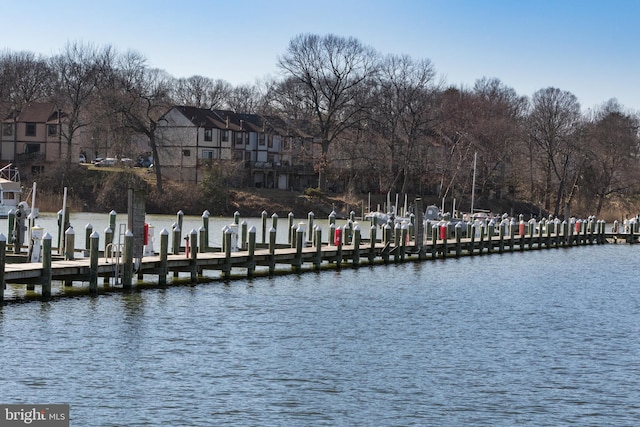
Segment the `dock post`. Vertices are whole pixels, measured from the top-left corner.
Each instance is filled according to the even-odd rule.
[[[298,226],[296,232],[295,241],[296,239],[296,253],[295,258],[293,263],[294,271],[300,272],[302,264],[302,251],[305,244],[305,235],[306,231],[305,228],[305,224],[301,222]]]
[[[14,243],[14,239],[12,237],[14,233],[15,229],[15,210],[11,208],[8,212],[8,229],[9,243]]]
[[[543,218],[538,224],[537,246],[538,250],[542,248],[542,239],[544,231],[546,227],[546,220]]]
[[[117,213],[115,210],[111,210],[109,214],[109,226],[111,229],[112,230],[116,230],[116,223]]]
[[[278,221],[279,217],[275,212],[271,217],[272,219],[272,228],[276,230],[277,230]]]
[[[554,230],[555,224],[553,220],[549,220],[547,223],[546,234],[546,247],[549,248],[552,246],[552,236],[554,232]]]
[[[181,230],[177,225],[173,227],[172,246],[172,254],[175,255],[179,255],[180,251],[181,237]]]
[[[113,241],[113,230],[109,227],[108,227],[104,230],[105,240],[105,253],[104,251],[105,258],[111,258],[113,251],[112,245]]]
[[[456,258],[461,256],[461,243],[462,227],[462,223],[458,222],[455,227],[454,231],[456,243],[455,254]]]
[[[167,281],[168,267],[168,250],[169,232],[164,227],[160,233],[160,270],[158,280],[159,285],[162,286],[166,285]]]
[[[92,224],[88,223],[85,227],[85,250],[87,254],[90,252],[91,246],[91,236],[93,232],[93,228]]]
[[[90,265],[89,282],[89,290],[91,294],[97,293],[98,272],[99,244],[99,234],[96,232],[92,232],[89,238]]]
[[[381,255],[382,259],[385,264],[389,262],[390,254],[389,248],[392,240],[392,235],[393,231],[391,226],[388,222],[382,228],[384,248],[382,250]]]
[[[266,210],[265,210],[261,213],[262,231],[262,243],[265,244],[266,242],[266,237],[267,229],[266,231],[267,223],[267,218],[268,214]]]
[[[287,227],[288,233],[287,242],[290,246],[292,242],[292,238],[291,231],[293,227],[294,223],[294,216],[293,212],[289,212],[288,217],[288,229]]]
[[[124,241],[123,266],[123,272],[122,281],[123,289],[131,289],[132,285],[133,275],[133,233],[128,229],[125,234]]]
[[[308,214],[308,235],[307,240],[312,242],[313,238],[314,228],[314,223],[315,215],[311,210]]]
[[[43,251],[42,258],[42,273],[41,280],[42,292],[42,296],[43,300],[47,300],[51,298],[52,267],[52,236],[46,231],[42,238]]]
[[[509,223],[510,233],[510,242],[509,246],[510,248],[510,252],[514,252],[515,238],[515,233],[516,223],[514,218],[511,218],[510,225]]]
[[[229,279],[231,270],[231,246],[232,230],[229,226],[224,229],[223,241],[224,239],[224,248],[225,258],[223,267],[222,271],[224,279]],[[193,275],[193,268],[192,271],[192,282],[195,283]]]
[[[401,224],[399,223],[395,223],[394,228],[394,262],[398,262],[400,259],[400,248],[402,237],[402,231]]]
[[[293,224],[293,225],[289,231],[290,237],[290,247],[292,248],[296,248],[297,246],[297,236],[298,224]]]
[[[400,258],[401,262],[404,262],[405,260],[407,250],[406,249],[407,243],[408,245],[409,228],[408,224],[404,223],[402,224],[401,225],[400,248]]]
[[[255,270],[255,260],[256,238],[256,229],[253,225],[248,231],[248,248],[247,271],[247,276],[252,277]]]
[[[336,215],[338,214],[334,211],[333,211],[329,214],[328,221],[329,219],[329,224],[335,224],[336,220]]]
[[[315,238],[314,236],[315,242],[316,252],[315,256],[314,265],[316,270],[320,269],[322,261],[322,228],[317,224],[314,228]]]
[[[481,256],[482,255],[484,250],[484,237],[486,224],[485,222],[481,222],[479,226],[479,237],[478,252]]]
[[[336,264],[336,268],[340,270],[342,262],[343,242],[343,238],[339,238],[341,239],[337,239],[337,247]],[[346,231],[346,224],[342,229],[342,234],[343,236]]]
[[[0,233],[0,307],[4,302],[4,291],[6,287],[5,278],[6,253],[7,239],[5,235]]]
[[[240,215],[239,211],[235,211],[233,217],[233,224],[238,225],[239,225],[240,221]]]
[[[506,227],[502,222],[499,227],[499,248],[498,252],[503,254],[504,250],[504,242]]]
[[[369,264],[372,264],[375,260],[375,255],[376,257],[375,250],[377,238],[376,236],[377,230],[377,226],[374,224],[370,226],[370,245],[368,257]]]
[[[493,251],[493,239],[495,227],[495,223],[493,219],[489,222],[488,226],[487,239],[488,246],[487,248],[487,252],[490,253]]]
[[[207,250],[207,246],[205,245],[205,241],[209,239],[206,238],[207,232],[206,228],[202,226],[203,227],[200,227],[198,231],[199,233],[199,253],[205,253]]]
[[[435,223],[431,228],[432,232],[431,236],[432,244],[432,258],[436,259],[437,253],[437,245],[438,227]]]
[[[467,229],[468,236],[470,236],[470,240],[468,248],[468,252],[470,255],[474,255],[475,251],[475,246],[476,228],[476,224],[474,223],[469,223]]]
[[[247,249],[248,235],[248,225],[245,219],[241,223],[241,234],[240,249],[244,250]]]
[[[197,282],[198,274],[197,262],[198,234],[196,230],[192,229],[190,233],[189,246],[190,244],[190,275],[192,284]],[[230,243],[226,249],[230,251]]]
[[[336,227],[335,223],[330,223],[329,227],[328,246],[336,245],[335,244]]]
[[[359,266],[360,262],[360,254],[361,234],[361,230],[359,224],[354,225],[354,242],[353,240],[354,248],[353,257],[352,262],[355,267]]]
[[[271,274],[272,275],[275,271],[275,260],[276,238],[276,231],[273,227],[269,231],[269,252],[270,256],[269,263],[269,274]]]
[[[205,248],[204,252],[208,251],[209,247],[209,224],[210,212],[207,210],[205,210],[202,215],[203,226],[205,233],[204,231],[202,242],[200,242],[201,247]]]
[[[65,232],[65,260],[73,260],[74,258],[75,232],[71,226]]]
[[[184,213],[182,210],[179,210],[176,215],[177,217],[177,228],[181,229],[182,231],[183,227],[183,223]]]

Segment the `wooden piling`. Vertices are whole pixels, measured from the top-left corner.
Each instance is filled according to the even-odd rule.
[[[352,264],[357,267],[360,263],[360,254],[359,249],[360,251],[361,235],[361,231],[360,227],[357,223],[354,227],[354,250],[352,258]]]
[[[311,210],[308,214],[308,222],[307,220],[308,234],[307,241],[312,241],[313,237],[313,232],[315,215]]]
[[[272,275],[275,271],[275,259],[276,237],[276,230],[272,228],[269,231],[269,255],[270,253],[269,262],[269,274]]]
[[[205,243],[206,239],[207,241],[207,231],[204,226],[203,226],[198,229],[199,237],[198,241],[199,243],[199,253],[203,253],[207,252],[207,247]]]
[[[248,235],[248,224],[246,220],[241,221],[241,235],[239,244],[239,248],[243,250],[247,249]],[[255,240],[254,243],[255,245]]]
[[[191,283],[197,283],[198,273],[197,255],[198,241],[198,234],[196,230],[192,229],[190,233],[189,239],[190,251],[190,267],[189,265]],[[227,251],[231,249],[229,244]]]
[[[294,216],[293,212],[289,212],[288,217],[288,226],[287,230],[288,230],[287,238],[287,242],[290,246],[292,243],[292,237],[291,230],[293,229],[294,223]]]
[[[264,244],[266,243],[267,227],[267,218],[268,214],[266,210],[261,213],[262,229],[262,243]]]
[[[247,276],[252,277],[255,270],[255,260],[256,238],[256,229],[253,225],[248,231],[248,247],[247,270]]]
[[[123,267],[122,284],[124,289],[131,289],[132,285],[133,275],[133,233],[128,229],[125,234],[124,240],[123,263]]]
[[[45,301],[51,298],[52,293],[51,289],[52,275],[52,236],[46,231],[42,239],[43,250],[42,255],[42,270],[41,281],[42,297]]]
[[[167,284],[168,264],[169,235],[169,231],[163,228],[160,233],[160,270],[158,274],[158,282],[160,286],[164,286]]]
[[[6,287],[5,278],[6,255],[7,239],[5,235],[0,233],[0,305],[4,304],[4,291]]]
[[[93,231],[89,237],[89,251],[90,257],[89,280],[89,292],[93,294],[97,293],[98,271],[99,245],[99,234]]]
[[[232,229],[228,227],[224,230],[223,236],[225,259],[224,264],[222,270],[222,274],[225,279],[229,279],[231,271],[231,254],[232,246],[231,248],[232,233]],[[194,280],[193,275],[192,277],[192,283]]]
[[[93,232],[93,228],[92,224],[88,223],[85,227],[85,250],[88,254],[90,250],[91,239],[91,236]]]
[[[314,266],[316,270],[320,269],[322,261],[322,230],[320,226],[316,224],[315,229],[315,243],[316,251],[314,261]]]
[[[201,248],[204,248],[204,252],[208,251],[210,246],[209,243],[209,228],[210,212],[207,210],[205,210],[202,215],[203,226],[204,232],[201,236],[201,243],[200,241]]]
[[[368,260],[370,264],[374,262],[376,254],[375,252],[375,248],[377,240],[377,225],[374,224],[370,226],[370,244],[369,249]]]

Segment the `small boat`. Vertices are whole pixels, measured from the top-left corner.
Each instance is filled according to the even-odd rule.
[[[0,218],[7,218],[11,210],[16,211],[16,213],[19,207],[25,215],[25,217],[29,215],[31,211],[27,202],[21,201],[22,190],[21,186],[19,170],[10,163],[0,169]]]

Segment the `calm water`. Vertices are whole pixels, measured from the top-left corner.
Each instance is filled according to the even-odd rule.
[[[0,310],[1,356],[0,403],[69,403],[73,426],[195,426],[440,425],[630,426],[640,424],[640,281],[636,272],[640,246],[608,245],[443,260],[287,276],[136,292],[7,305]]]

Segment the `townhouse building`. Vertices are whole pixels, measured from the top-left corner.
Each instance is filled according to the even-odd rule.
[[[174,106],[159,120],[155,136],[163,176],[180,181],[197,183],[201,182],[211,167],[224,165],[233,172],[229,174],[230,183],[239,186],[251,186],[267,188],[300,190],[317,184],[317,175],[313,167],[314,148],[311,137],[292,130],[285,121],[277,117],[233,112],[228,110],[214,110],[183,106]]]
[[[0,160],[2,164],[11,163],[18,165],[29,165],[33,172],[42,171],[47,162],[58,161],[66,156],[67,148],[62,136],[63,126],[65,126],[65,115],[52,103],[31,103],[19,110],[11,109],[3,119],[1,124],[2,128],[0,134]]]

